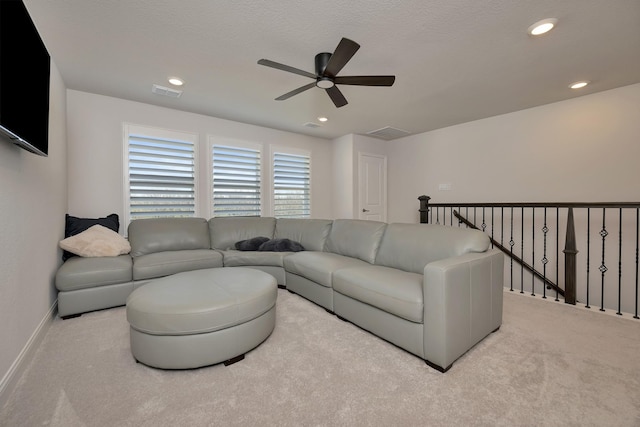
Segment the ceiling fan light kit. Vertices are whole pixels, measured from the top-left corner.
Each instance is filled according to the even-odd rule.
[[[335,106],[339,108],[348,104],[347,100],[336,85],[340,84],[366,86],[392,86],[395,80],[395,76],[336,76],[361,46],[350,39],[342,38],[340,42],[333,53],[323,52],[315,55],[315,74],[266,59],[259,59],[258,64],[312,78],[315,82],[304,85],[280,96],[275,100],[284,100],[314,87],[325,89]]]
[[[320,77],[322,78],[318,78],[316,82],[316,86],[323,89],[328,89],[334,86],[336,84],[332,80],[326,77]]]

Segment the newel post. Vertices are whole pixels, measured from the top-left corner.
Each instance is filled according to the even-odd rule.
[[[573,212],[573,208],[569,207],[568,212],[567,225],[565,243],[565,247],[563,251],[565,255],[565,303],[576,305],[576,256],[578,252],[576,245],[575,230]]]
[[[417,197],[420,202],[420,206],[419,210],[420,214],[420,223],[425,224],[429,222],[428,215],[429,210],[428,205],[430,198],[431,197],[424,195]]]

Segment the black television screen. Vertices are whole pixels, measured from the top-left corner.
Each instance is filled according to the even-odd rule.
[[[12,142],[29,151],[44,156],[48,156],[49,100],[50,68],[50,57],[26,8],[21,0],[0,0],[0,134]]]

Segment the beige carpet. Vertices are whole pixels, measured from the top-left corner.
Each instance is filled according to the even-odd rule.
[[[64,321],[56,318],[32,361],[0,414],[0,425],[5,426],[411,426],[640,426],[640,322],[505,291],[503,327],[472,349],[444,375],[428,367],[423,361],[339,319],[300,297],[281,290],[278,295],[276,329],[266,341],[240,362],[228,367],[221,365],[189,371],[163,371],[136,364],[130,353],[125,308],[107,310]]]

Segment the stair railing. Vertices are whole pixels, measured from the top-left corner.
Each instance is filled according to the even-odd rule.
[[[616,314],[633,313],[632,317],[639,320],[639,268],[640,202],[599,203],[547,203],[531,202],[509,203],[430,203],[430,196],[420,196],[420,223],[428,223],[476,228],[488,234],[493,247],[500,249],[508,258],[505,276],[511,292],[519,287],[521,293],[530,292],[535,297],[537,290],[542,289],[542,298],[547,298],[547,289],[555,294],[556,302],[562,297],[567,304],[585,303],[587,309],[596,300],[600,310],[616,309]],[[617,233],[617,248],[611,250],[611,241]],[[611,265],[617,265],[617,277],[611,274]],[[561,256],[560,242],[564,242]]]

